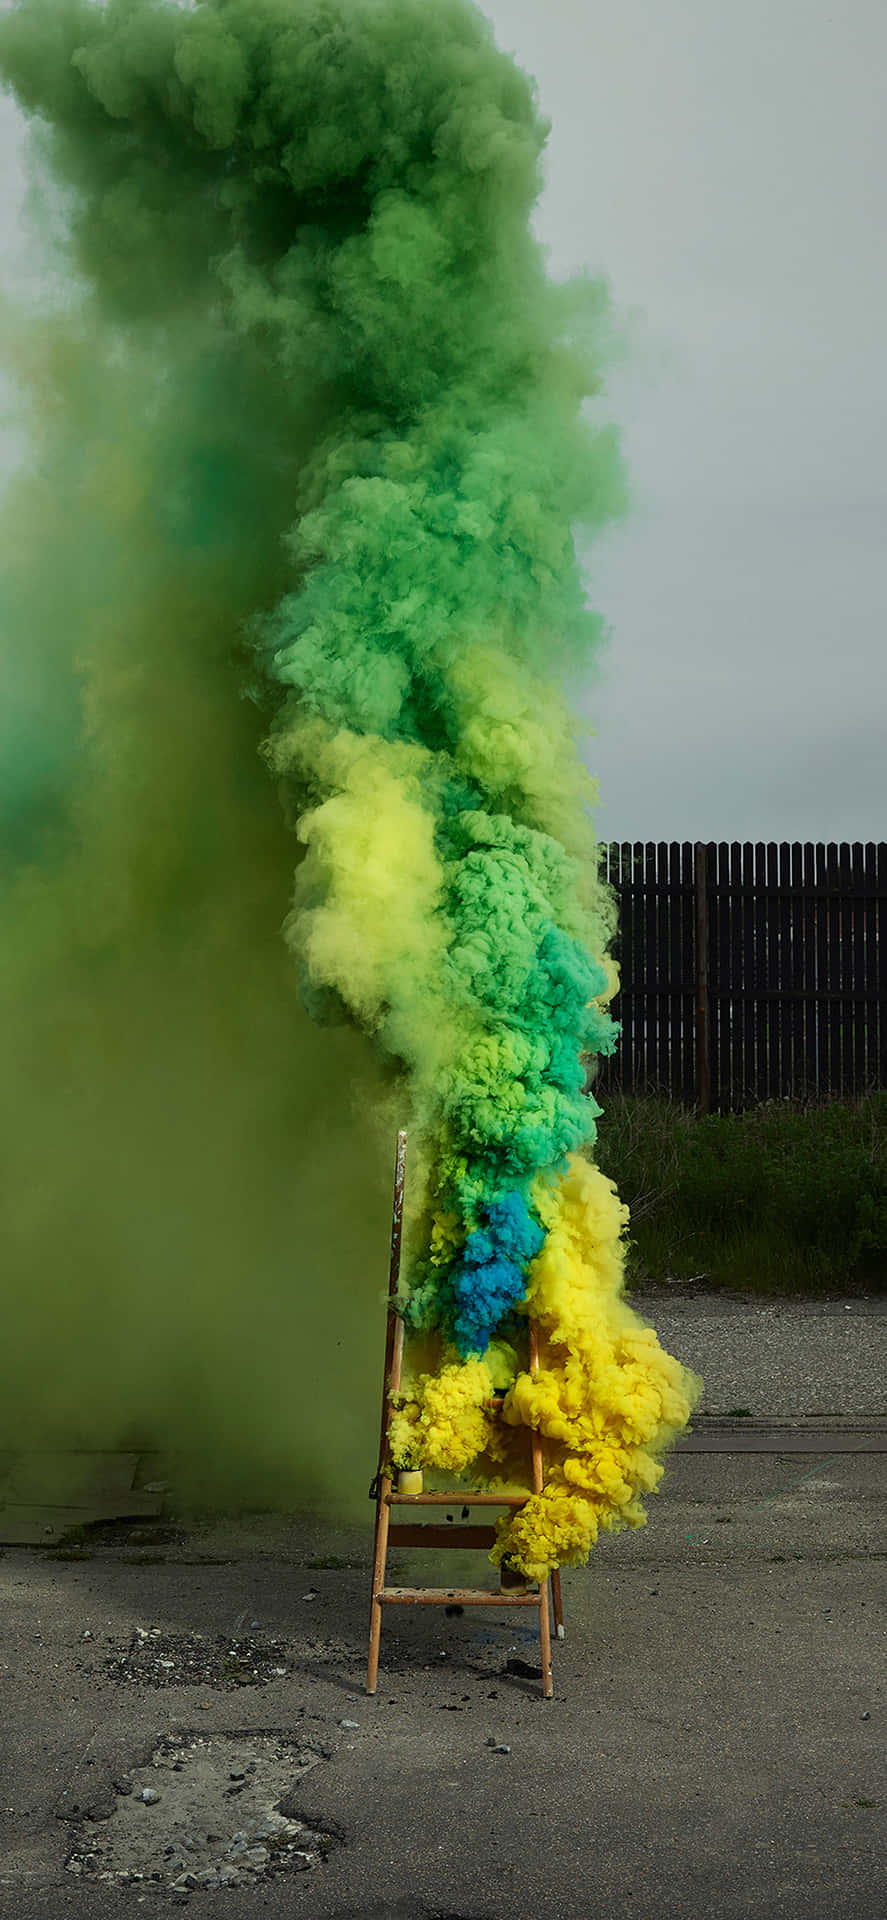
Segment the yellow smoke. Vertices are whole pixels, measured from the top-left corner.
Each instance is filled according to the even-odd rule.
[[[422,1374],[402,1406],[394,1411],[390,1432],[392,1458],[397,1466],[433,1467],[460,1474],[485,1449],[491,1432],[488,1406],[494,1392],[492,1374],[486,1360],[471,1356],[468,1360],[448,1363],[436,1374]]]
[[[521,1310],[535,1318],[541,1338],[539,1371],[521,1370],[507,1391],[499,1417],[489,1411],[502,1350],[444,1365],[439,1375],[422,1374],[396,1414],[390,1435],[393,1461],[461,1472],[474,1462],[476,1480],[529,1487],[529,1429],[538,1431],[544,1443],[545,1486],[501,1526],[492,1559],[508,1561],[532,1579],[542,1579],[557,1565],[583,1563],[600,1532],[645,1524],[641,1496],[654,1490],[663,1474],[662,1454],[686,1424],[701,1392],[701,1381],[661,1348],[655,1331],[643,1323],[624,1298],[624,1234],[628,1215],[612,1184],[586,1159],[573,1157],[566,1175],[552,1183],[540,1181],[534,1197],[547,1230],[545,1243],[531,1270],[527,1299]]]

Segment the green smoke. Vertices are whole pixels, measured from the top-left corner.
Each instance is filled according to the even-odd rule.
[[[195,354],[186,391],[165,392],[165,369],[152,350],[117,350],[94,313],[30,332],[27,350],[41,415],[30,419],[34,464],[11,488],[4,531],[4,645],[16,678],[16,784],[10,782],[2,980],[4,1060],[2,1229],[5,1285],[0,1400],[4,1446],[126,1443],[198,1450],[213,1488],[256,1496],[348,1461],[348,1479],[363,1487],[365,1426],[375,1408],[364,1358],[384,1273],[386,1142],[377,1144],[366,1114],[385,1094],[356,1035],[316,1033],[301,1010],[278,929],[292,871],[292,844],[257,752],[265,717],[240,697],[239,630],[278,564],[271,493],[261,474],[263,385],[220,404],[225,369]],[[333,1461],[312,1412],[315,1391],[342,1401]],[[332,1167],[348,1169],[349,1210],[335,1202]],[[326,1318],[307,1279],[322,1274],[329,1288]]]
[[[590,424],[582,402],[597,391],[609,325],[605,292],[593,283],[551,284],[529,227],[545,134],[528,80],[496,48],[482,16],[458,0],[212,0],[188,10],[147,0],[23,0],[0,29],[0,66],[35,125],[47,225],[70,273],[70,301],[26,339],[36,462],[15,493],[10,525],[10,646],[24,719],[11,778],[19,858],[7,883],[19,930],[7,991],[18,1058],[11,1076],[12,1417],[139,1425],[222,1440],[265,1460],[299,1433],[321,1315],[313,1306],[334,1271],[349,1301],[353,1382],[363,1306],[376,1299],[364,1229],[379,1222],[377,1157],[361,1176],[353,1098],[378,1072],[353,1034],[309,1034],[274,935],[300,858],[288,937],[311,1012],[358,1022],[408,1082],[428,1165],[429,1220],[415,1240],[415,1315],[470,1351],[508,1315],[541,1235],[532,1186],[593,1130],[578,1056],[612,1044],[603,956],[611,917],[596,884],[587,781],[558,683],[593,654],[602,630],[586,606],[572,529],[602,525],[624,502],[613,435]],[[288,837],[256,753],[264,736],[302,850]]]

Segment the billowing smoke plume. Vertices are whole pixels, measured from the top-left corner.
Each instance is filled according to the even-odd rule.
[[[594,284],[552,285],[529,229],[545,132],[528,82],[500,52],[476,10],[454,0],[208,0],[186,11],[163,0],[27,0],[1,24],[0,61],[24,108],[38,119],[52,217],[78,278],[78,317],[57,322],[58,408],[41,477],[57,539],[72,489],[100,535],[70,555],[65,591],[84,627],[92,771],[66,821],[123,890],[72,903],[82,968],[98,968],[94,915],[115,941],[135,917],[146,930],[142,954],[190,924],[195,886],[217,923],[199,942],[233,943],[249,1004],[249,927],[264,918],[279,835],[259,852],[247,719],[224,717],[238,635],[249,639],[251,688],[301,851],[286,932],[308,1008],[320,1020],[356,1022],[399,1076],[421,1154],[423,1210],[412,1226],[407,1313],[431,1357],[395,1425],[394,1448],[431,1465],[515,1473],[529,1424],[548,1436],[549,1484],[503,1536],[498,1550],[532,1573],[586,1552],[600,1526],[641,1519],[637,1496],[659,1476],[656,1454],[687,1418],[693,1385],[620,1299],[623,1209],[585,1157],[598,1109],[585,1092],[586,1057],[612,1049],[609,903],[597,884],[587,780],[559,684],[594,652],[601,624],[587,609],[572,531],[604,524],[624,503],[616,443],[582,408],[598,387],[608,327],[606,295]],[[27,601],[44,660],[65,659],[53,562]],[[545,1335],[541,1373],[527,1374],[521,1336],[529,1303]],[[272,1102],[301,1067],[281,1046]],[[227,805],[233,769],[251,793],[246,813]],[[300,1261],[300,1290],[324,1290],[316,1261]],[[495,1385],[505,1394],[504,1431],[484,1410]],[[170,756],[178,776],[167,789],[154,764]],[[296,1161],[307,1143],[296,1126],[284,1147]],[[85,450],[69,436],[73,408],[85,427]],[[340,1168],[339,1206],[351,1207],[349,1171]],[[32,858],[27,885],[38,892],[45,862]]]

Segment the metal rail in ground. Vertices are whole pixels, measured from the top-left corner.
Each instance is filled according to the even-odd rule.
[[[678,1441],[678,1451],[705,1453],[769,1453],[790,1454],[887,1453],[887,1418],[856,1419],[833,1416],[800,1418],[727,1417],[702,1416],[695,1420],[692,1430]]]

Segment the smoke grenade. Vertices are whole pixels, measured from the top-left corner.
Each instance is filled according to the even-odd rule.
[[[594,658],[603,624],[588,607],[574,542],[623,510],[625,493],[617,440],[595,415],[611,325],[605,288],[588,280],[554,284],[530,228],[545,135],[530,82],[497,48],[483,16],[458,0],[128,0],[25,0],[0,23],[0,67],[35,126],[46,217],[70,292],[31,352],[45,459],[27,494],[32,519],[42,485],[63,548],[62,494],[73,486],[92,529],[87,551],[68,555],[69,593],[90,645],[72,662],[47,579],[27,587],[40,707],[75,750],[50,754],[14,877],[32,932],[89,869],[121,883],[74,906],[76,967],[93,973],[107,953],[171,943],[186,973],[195,894],[218,920],[197,942],[226,948],[223,971],[256,1016],[249,927],[263,917],[284,841],[297,860],[284,933],[305,1008],[332,1033],[311,1040],[291,1010],[280,1024],[273,1102],[307,1055],[373,1084],[374,1109],[408,1121],[415,1149],[405,1311],[420,1355],[391,1434],[396,1458],[497,1479],[526,1479],[527,1427],[546,1438],[547,1484],[503,1529],[495,1552],[534,1577],[586,1554],[600,1528],[639,1523],[666,1444],[687,1421],[696,1386],[623,1299],[624,1208],[589,1156],[599,1109],[586,1089],[588,1062],[614,1048],[611,902],[598,881],[588,779],[562,687]],[[253,762],[258,737],[288,825],[261,832]],[[298,1291],[316,1305],[324,1293],[323,1261],[301,1261]],[[526,1314],[542,1333],[542,1368],[526,1370]],[[337,1211],[353,1202],[348,1169],[331,1161]],[[304,1115],[283,1150],[305,1152]]]

